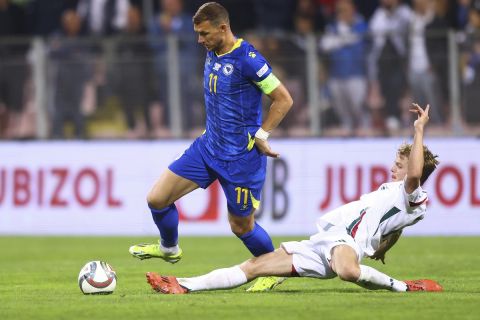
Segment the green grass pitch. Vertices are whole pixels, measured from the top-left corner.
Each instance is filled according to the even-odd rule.
[[[394,293],[386,291],[369,291],[337,279],[323,280],[300,278],[290,279],[272,292],[262,293],[246,293],[245,286],[229,291],[214,291],[178,296],[157,294],[147,285],[144,274],[148,271],[184,276],[203,274],[215,268],[231,266],[244,260],[250,256],[239,240],[233,237],[182,238],[180,243],[184,251],[184,259],[173,266],[158,259],[141,261],[130,257],[128,247],[132,244],[154,240],[153,238],[73,237],[0,237],[0,319],[174,319],[390,319],[480,319],[480,237],[439,237],[435,238],[413,237],[402,238],[387,256],[386,265],[373,261],[363,261],[398,279],[431,278],[440,282],[446,291],[439,293]],[[79,270],[87,261],[99,259],[109,262],[116,269],[118,278],[117,289],[111,296],[85,296],[79,290],[77,280]],[[283,238],[275,238],[274,242],[278,245]]]

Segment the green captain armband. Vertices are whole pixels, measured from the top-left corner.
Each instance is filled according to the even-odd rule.
[[[262,92],[268,95],[269,94],[279,86],[281,82],[280,81],[273,73],[270,73],[265,79],[259,82],[255,82],[256,85],[260,88]]]

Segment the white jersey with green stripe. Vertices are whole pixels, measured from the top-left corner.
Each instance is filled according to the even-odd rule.
[[[420,187],[408,195],[404,187],[404,181],[381,184],[379,189],[370,193],[362,195],[360,200],[349,203],[325,214],[318,221],[317,226],[324,231],[328,230],[329,226],[344,227],[347,233],[353,238],[363,252],[363,256],[369,256],[373,254],[378,247],[382,238],[387,235],[416,223],[424,217],[426,211],[427,193]]]

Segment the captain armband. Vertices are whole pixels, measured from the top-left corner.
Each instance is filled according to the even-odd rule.
[[[278,87],[281,83],[279,79],[272,73],[270,73],[265,79],[259,82],[255,82],[255,84],[259,87],[262,92],[268,95],[269,94]]]

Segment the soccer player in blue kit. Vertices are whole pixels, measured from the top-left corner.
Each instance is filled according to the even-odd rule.
[[[271,149],[267,140],[271,131],[279,124],[294,103],[288,91],[274,75],[270,66],[263,56],[247,41],[235,37],[230,28],[228,11],[217,2],[209,2],[202,5],[193,17],[194,30],[198,35],[198,42],[208,50],[204,70],[204,92],[206,111],[206,129],[177,160],[171,163],[155,184],[149,193],[147,199],[154,221],[160,232],[161,241],[157,244],[141,244],[130,247],[129,252],[138,259],[160,258],[173,264],[181,259],[182,251],[178,244],[178,212],[174,202],[199,187],[206,188],[218,178],[227,199],[228,217],[232,232],[239,238],[254,256],[259,256],[274,250],[270,235],[254,220],[254,212],[259,205],[261,192],[266,173],[266,156],[276,157],[280,155]],[[254,285],[254,291],[271,288],[282,280],[272,278],[263,278]],[[268,95],[272,101],[268,114],[262,124],[262,93]]]

